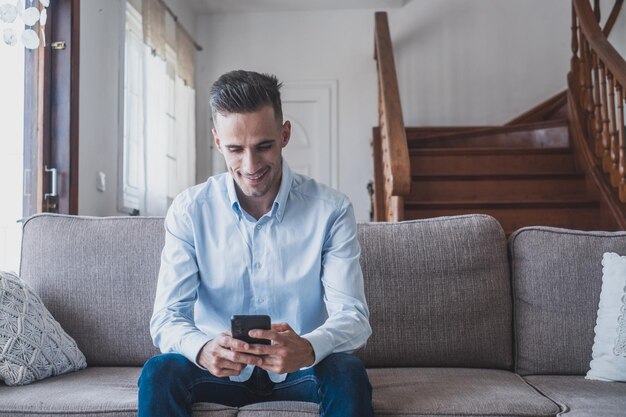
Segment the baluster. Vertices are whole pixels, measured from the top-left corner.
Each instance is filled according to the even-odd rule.
[[[578,82],[579,100],[578,105],[581,109],[585,110],[585,97],[586,93],[585,82],[586,53],[585,42],[583,31],[579,28],[579,38],[580,56],[579,60],[580,62],[578,76]]]
[[[576,11],[572,3],[572,24],[571,28],[572,32],[571,48],[572,52],[572,57],[570,63],[571,68],[570,79],[570,85],[575,89],[577,88],[576,82],[578,79],[578,71],[580,64],[578,56],[578,21],[576,15]],[[576,90],[573,92],[577,95]]]
[[[601,163],[603,170],[608,173],[610,170],[611,165],[610,160],[610,142],[609,121],[608,106],[607,83],[607,72],[603,62],[600,60],[601,89],[602,111],[602,135],[603,153]]]
[[[626,203],[626,140],[624,136],[624,98],[622,86],[618,83],[616,87],[618,98],[618,114],[619,146],[619,200]]]
[[[601,19],[600,4],[600,0],[594,0],[594,14],[598,23],[599,23]]]
[[[593,72],[594,96],[594,111],[595,133],[593,136],[595,143],[595,150],[597,158],[602,158],[603,153],[602,132],[602,123],[600,89],[600,81],[598,59],[597,55],[592,51]]]
[[[589,44],[586,40],[585,42],[586,58],[585,86],[586,90],[585,99],[585,110],[587,117],[587,138],[593,138],[595,130],[594,113],[595,110],[593,100],[593,85],[592,81],[593,63],[593,53]]]
[[[611,184],[616,188],[619,184],[619,170],[618,166],[619,158],[619,147],[617,130],[616,126],[615,97],[615,88],[613,76],[609,71],[608,73],[609,112],[610,134],[610,158],[611,164],[609,173],[610,175]]]

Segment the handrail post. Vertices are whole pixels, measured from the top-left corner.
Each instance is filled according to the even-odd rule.
[[[410,162],[405,128],[403,119],[393,52],[387,16],[386,12],[376,12],[375,17],[375,57],[377,64],[379,95],[379,113],[381,145],[384,179],[382,184],[375,184],[375,191],[380,199],[380,192],[376,188],[384,187],[384,198],[385,216],[387,221],[399,221],[404,219],[404,198],[409,195],[411,183],[410,170]]]

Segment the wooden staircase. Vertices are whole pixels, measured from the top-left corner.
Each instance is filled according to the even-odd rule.
[[[618,114],[607,111],[600,97],[600,83],[590,64],[579,63],[573,43],[574,56],[568,90],[549,99],[503,126],[411,127],[404,128],[387,19],[385,13],[376,13],[375,55],[379,77],[379,127],[374,127],[372,144],[374,160],[373,221],[394,221],[474,213],[488,214],[500,221],[507,235],[524,226],[541,225],[583,230],[626,230],[626,139],[625,129],[615,128],[624,125],[624,96],[618,87],[608,86],[616,91]],[[595,4],[596,16],[585,0],[573,0],[573,37],[576,41],[584,32],[576,19],[590,27],[592,18],[599,21],[599,2]],[[623,2],[617,0],[606,25],[604,36],[608,36]],[[577,71],[579,67],[588,73],[582,75]],[[614,100],[608,93],[603,100]],[[588,20],[581,19],[579,13],[586,15]]]
[[[587,192],[584,173],[577,170],[569,140],[567,122],[559,120],[512,126],[447,131],[443,129],[436,133],[425,129],[407,128],[407,135],[411,165],[411,191],[405,200],[404,209],[405,219],[412,219],[471,213],[486,213],[498,219],[507,234],[521,227],[537,224],[586,230],[600,229],[599,199]]]

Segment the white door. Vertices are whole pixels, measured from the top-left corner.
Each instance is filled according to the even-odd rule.
[[[322,183],[337,188],[337,81],[313,81],[311,82],[285,82],[281,90],[284,120],[290,120],[292,127],[292,135],[289,143],[283,151],[283,155],[293,170],[311,177]]]

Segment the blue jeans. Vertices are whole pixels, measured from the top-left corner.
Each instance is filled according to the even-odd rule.
[[[361,361],[353,355],[341,353],[330,355],[314,367],[289,374],[284,382],[274,384],[256,368],[251,378],[245,382],[233,382],[227,377],[216,377],[209,372],[198,367],[180,354],[169,353],[155,356],[146,362],[138,382],[139,388],[138,417],[187,417],[191,416],[191,405],[197,402],[212,402],[234,407],[239,407],[258,402],[273,401],[296,401],[313,402],[319,404],[321,417],[372,417],[371,388],[365,369]]]

